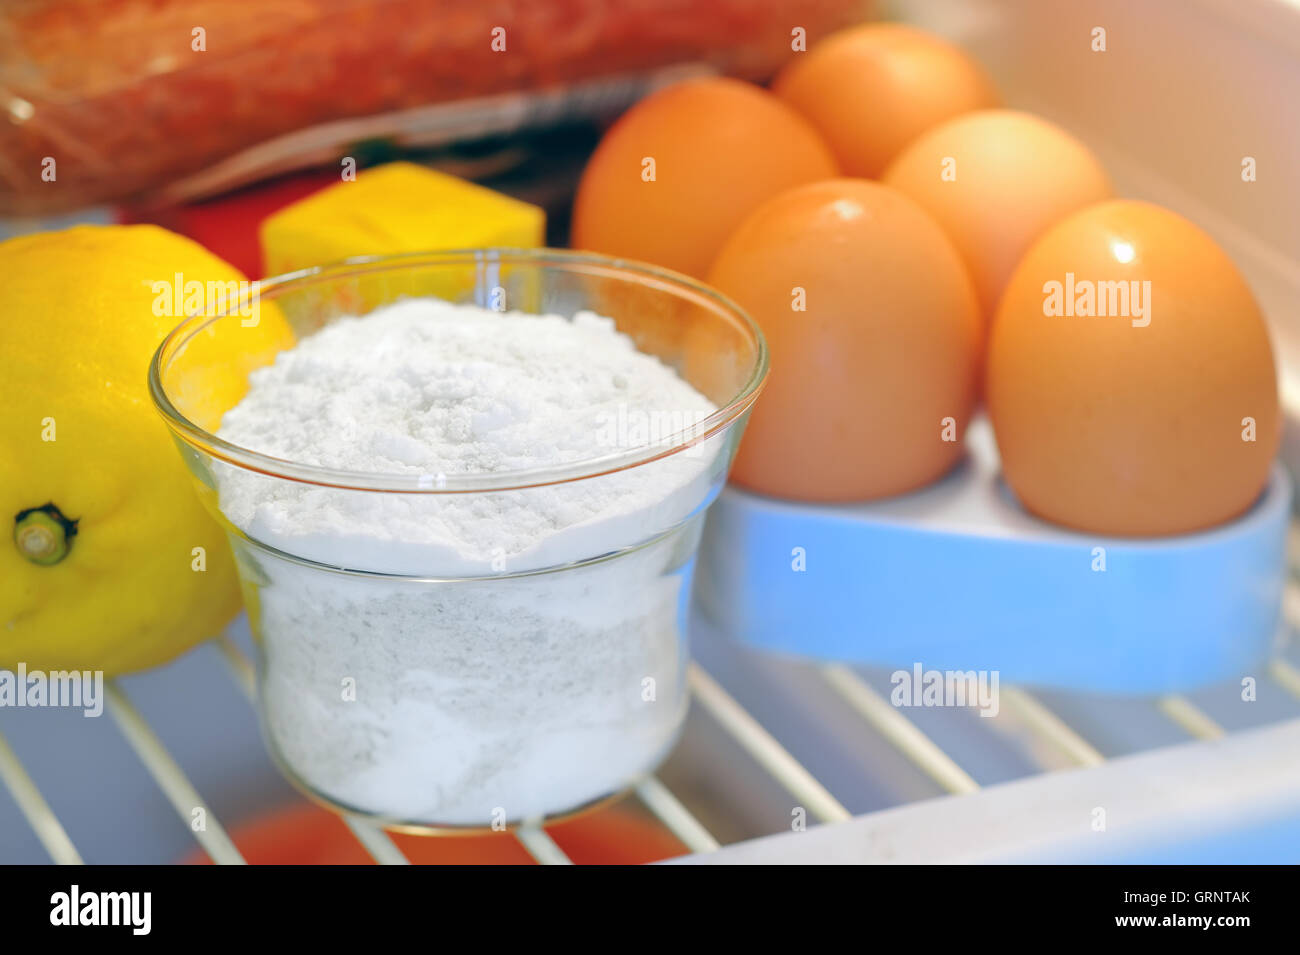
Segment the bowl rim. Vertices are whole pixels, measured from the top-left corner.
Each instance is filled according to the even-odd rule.
[[[766,339],[757,323],[732,299],[695,278],[647,263],[593,253],[551,248],[484,247],[356,256],[247,283],[254,297],[272,300],[285,293],[342,278],[418,267],[470,263],[478,267],[523,264],[634,280],[702,304],[739,325],[755,345],[755,357],[747,379],[733,397],[695,425],[650,444],[559,465],[502,471],[439,475],[356,471],[305,464],[255,451],[224,440],[186,417],[173,403],[161,381],[166,366],[192,337],[217,321],[236,315],[250,302],[245,295],[220,312],[190,314],[166,335],[149,362],[148,383],[151,399],[169,428],[187,445],[227,464],[278,478],[338,489],[420,494],[450,494],[530,489],[602,476],[660,460],[709,440],[748,412],[764,386],[770,368]]]

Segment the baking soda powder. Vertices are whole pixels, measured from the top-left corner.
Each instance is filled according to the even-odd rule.
[[[434,494],[350,491],[290,481],[224,465],[217,474],[220,509],[232,524],[262,548],[234,538],[261,647],[260,689],[264,727],[272,750],[295,779],[336,804],[398,822],[480,826],[559,813],[618,790],[657,764],[674,742],[686,708],[684,613],[701,512],[724,477],[722,439],[714,437],[685,452],[600,477],[516,491]],[[247,397],[225,415],[219,435],[230,443],[297,463],[355,471],[416,475],[426,488],[452,477],[572,464],[626,449],[627,440],[664,437],[653,422],[698,423],[716,407],[657,359],[638,351],[610,320],[596,315],[532,316],[416,299],[336,321],[252,374]]]

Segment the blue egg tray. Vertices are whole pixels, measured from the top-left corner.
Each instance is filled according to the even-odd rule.
[[[905,496],[866,504],[816,505],[774,500],[728,486],[711,508],[699,558],[696,595],[706,616],[732,637],[758,648],[812,658],[905,669],[998,671],[1001,681],[1056,688],[1119,694],[1175,693],[1253,673],[1271,654],[1279,636],[1292,482],[1278,464],[1266,489],[1247,515],[1210,531],[1161,539],[1109,538],[1067,531],[1026,514],[1001,480],[991,430],[982,419],[969,429],[967,460],[938,483]]]

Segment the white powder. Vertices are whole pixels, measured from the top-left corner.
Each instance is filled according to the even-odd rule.
[[[250,393],[224,417],[219,435],[235,444],[294,462],[350,470],[423,476],[432,488],[440,476],[537,468],[576,462],[625,449],[627,441],[612,447],[622,421],[697,421],[717,408],[660,361],[636,350],[610,319],[586,312],[567,318],[504,313],[419,298],[389,306],[362,318],[343,318],[252,375]],[[702,447],[602,480],[571,483],[522,492],[447,496],[355,494],[259,479],[233,480],[222,486],[222,511],[253,537],[321,562],[390,573],[459,576],[547,567],[600,555],[602,539],[622,538],[621,547],[670,526],[699,504],[700,478],[707,484],[716,447]]]
[[[519,491],[435,495],[348,491],[288,481],[224,465],[216,472],[220,507],[232,524],[261,544],[334,568],[446,580],[399,580],[305,566],[235,540],[263,653],[261,681],[264,726],[273,750],[289,772],[314,791],[347,807],[400,822],[473,826],[561,812],[619,789],[657,763],[674,741],[686,706],[684,615],[700,512],[723,478],[723,438],[713,438],[699,449],[596,478]],[[350,470],[437,477],[529,469],[590,460],[701,419],[716,408],[660,361],[642,353],[604,317],[503,314],[430,300],[409,300],[327,326],[252,375],[250,391],[224,418],[219,435],[232,443],[294,462]],[[527,573],[627,550],[617,557],[546,573]]]

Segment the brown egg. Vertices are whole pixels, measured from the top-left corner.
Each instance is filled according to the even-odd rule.
[[[930,213],[948,233],[970,269],[986,320],[991,318],[1008,277],[1032,241],[1047,228],[1076,209],[1112,196],[1113,190],[1106,172],[1088,149],[1064,130],[1028,113],[1006,110],[987,110],[966,114],[928,131],[904,150],[885,171],[882,181],[906,193]]]
[[[924,131],[961,113],[999,106],[997,90],[981,66],[961,49],[933,35],[901,24],[870,23],[840,31],[795,57],[773,82],[773,92],[807,118],[828,142],[845,174],[876,178],[899,152]]]
[[[726,236],[762,202],[795,185],[834,176],[838,170],[830,150],[808,122],[766,90],[732,79],[710,78],[681,82],[653,94],[630,109],[605,135],[582,174],[573,211],[572,246],[576,248],[645,261],[702,277]]]
[[[1025,508],[1055,523],[1097,533],[1126,536],[1166,535],[1199,530],[1231,519],[1249,508],[1264,487],[1279,440],[1279,406],[1273,356],[1265,323],[1247,285],[1227,255],[1199,228],[1172,212],[1145,202],[1118,200],[1094,205],[1060,222],[1037,241],[1014,272],[998,310],[989,345],[987,400],[1007,481]]]
[[[826,501],[862,500],[901,493],[935,480],[962,456],[961,439],[974,404],[980,333],[975,294],[960,258],[940,228],[911,200],[891,189],[867,180],[836,179],[795,188],[763,204],[726,241],[707,280],[746,308],[764,330],[771,352],[771,371],[766,390],[755,407],[731,475],[738,484],[778,497]]]

